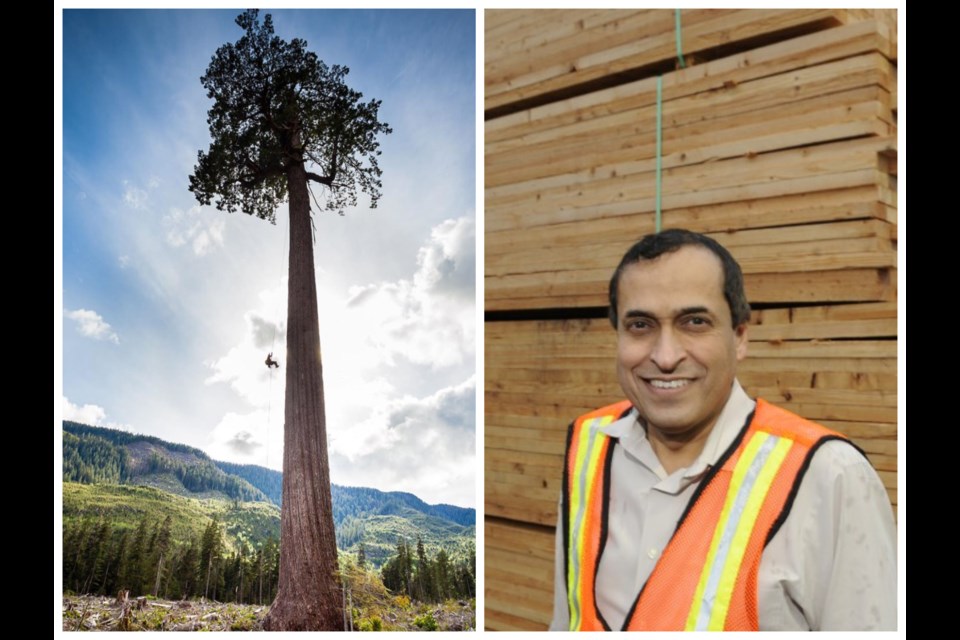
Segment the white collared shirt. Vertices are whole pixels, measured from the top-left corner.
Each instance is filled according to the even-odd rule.
[[[865,457],[846,443],[830,441],[819,447],[801,484],[786,521],[764,551],[758,577],[760,630],[896,630],[896,535],[890,506],[883,484]],[[756,406],[737,381],[696,462],[667,475],[634,411],[600,430],[618,439],[612,461],[608,534],[597,573],[596,601],[599,610],[612,629],[622,629],[625,618],[676,528],[676,524],[703,476],[733,442]],[[566,630],[569,624],[564,573],[562,514],[557,530],[554,612],[551,630]]]

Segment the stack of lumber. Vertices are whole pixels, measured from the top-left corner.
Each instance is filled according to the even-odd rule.
[[[680,23],[685,67],[677,66],[674,10],[486,11],[485,269],[486,349],[485,393],[486,625],[489,629],[540,629],[549,621],[552,599],[552,548],[566,427],[579,414],[623,398],[614,371],[615,335],[605,316],[607,280],[625,250],[639,237],[655,230],[656,114],[662,117],[662,225],[705,232],[729,248],[744,270],[748,298],[753,306],[748,357],[737,371],[747,391],[849,435],[868,455],[896,503],[897,447],[896,11],[888,10],[682,10]],[[662,98],[658,107],[657,75],[662,77]]]
[[[674,65],[677,55],[674,11],[666,10],[596,10],[487,11],[485,15],[485,112],[494,113],[531,102],[556,101],[556,96],[584,85],[612,84],[625,77],[650,75],[650,70]],[[764,42],[780,41],[805,33],[817,33],[838,25],[872,19],[884,22],[884,30],[894,39],[896,29],[895,12],[856,9],[780,10],[692,9],[681,11],[682,54],[687,62],[718,57],[733,48],[756,48]]]

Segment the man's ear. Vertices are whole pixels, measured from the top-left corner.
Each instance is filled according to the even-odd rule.
[[[735,328],[736,352],[738,362],[739,361],[744,359],[747,354],[748,336],[748,327],[747,323],[743,323]]]

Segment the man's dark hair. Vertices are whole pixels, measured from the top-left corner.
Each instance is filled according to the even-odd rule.
[[[683,229],[670,229],[645,236],[628,250],[621,260],[610,281],[609,288],[609,318],[615,330],[618,326],[618,288],[620,276],[626,267],[642,260],[652,260],[666,253],[675,251],[684,246],[701,246],[709,250],[721,260],[724,282],[723,293],[731,313],[732,327],[737,327],[749,320],[750,308],[745,292],[742,272],[740,266],[726,248],[710,237]]]

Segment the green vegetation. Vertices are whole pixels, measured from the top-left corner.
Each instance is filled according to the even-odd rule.
[[[347,550],[358,554],[361,543],[364,548],[365,560],[374,567],[381,567],[395,553],[398,539],[422,540],[428,552],[435,553],[441,548],[446,548],[451,555],[462,558],[473,545],[475,538],[475,527],[465,527],[423,514],[412,512],[405,516],[393,515],[379,515],[369,516],[363,519],[347,518],[337,530],[338,545]]]
[[[376,489],[359,487],[347,487],[334,484],[331,488],[335,523],[338,527],[338,541],[341,534],[341,528],[349,519],[360,520],[377,515],[396,515],[406,517],[416,514],[429,516],[466,527],[474,527],[476,523],[475,510],[445,504],[429,505],[412,494],[404,492],[384,492]],[[279,505],[281,501],[282,473],[255,465],[241,465],[217,461],[216,465],[225,472],[242,478],[265,494],[269,500]],[[350,547],[353,542],[348,542],[345,546]]]
[[[64,421],[63,482],[145,484],[183,495],[201,495],[207,498],[212,493],[243,501],[268,501],[267,496],[244,479],[224,472],[203,452],[186,446],[166,442],[157,438]]]
[[[425,613],[416,617],[414,621],[415,626],[425,631],[435,631],[439,628],[438,624],[433,615],[429,613]]]
[[[216,517],[223,522],[230,537],[228,548],[233,548],[236,540],[243,540],[250,544],[258,544],[268,537],[279,537],[279,509],[267,503],[245,503],[218,498],[202,500],[183,497],[152,487],[103,484],[88,485],[64,482],[63,487],[63,513],[64,529],[82,519],[103,519],[117,530],[133,530],[146,516],[156,519],[171,518],[172,535],[175,540],[188,540],[202,533],[209,519]]]
[[[443,601],[427,602],[413,600],[406,594],[395,594],[386,588],[376,573],[364,569],[349,561],[341,564],[341,575],[349,605],[352,628],[359,631],[439,630],[444,631],[459,631],[475,629],[475,598],[449,598]]]
[[[348,517],[363,517],[373,515],[396,515],[407,516],[411,514],[420,514],[468,527],[476,524],[475,510],[443,504],[435,505],[428,505],[412,494],[404,492],[385,492],[370,488],[332,486],[332,495],[335,517],[338,524]]]
[[[221,461],[214,461],[215,465],[228,474],[233,475],[245,480],[265,495],[270,502],[280,507],[282,499],[282,473],[257,465],[248,464],[244,465]]]
[[[475,551],[471,545],[469,552],[457,560],[453,560],[445,549],[441,548],[431,557],[427,552],[422,540],[418,538],[415,550],[403,539],[398,540],[395,554],[383,567],[381,575],[384,586],[394,592],[407,594],[409,598],[422,602],[442,602],[450,598],[475,598]]]
[[[126,588],[135,596],[170,598],[203,597],[241,603],[269,603],[276,593],[280,530],[279,509],[262,486],[279,488],[282,475],[261,467],[214,462],[198,450],[139,435],[64,422],[63,545],[64,593],[113,595]],[[444,505],[427,505],[411,494],[333,486],[334,509],[341,570],[353,603],[353,627],[362,630],[429,629],[428,613],[443,630],[473,627],[473,614],[465,602],[475,596],[474,510]],[[145,612],[114,619],[113,628],[170,629],[180,624],[178,617]],[[256,627],[258,619],[238,609],[224,628],[243,629]],[[468,525],[440,517],[450,512]],[[228,497],[229,486],[240,487],[236,497]]]
[[[237,477],[226,474],[211,461],[204,461],[192,464],[172,459],[156,452],[152,452],[146,463],[145,471],[149,474],[172,474],[177,478],[186,490],[192,493],[198,493],[211,491],[224,493],[231,498],[243,501],[268,501],[267,496],[244,480]]]
[[[63,430],[79,437],[92,435],[100,437],[116,445],[127,445],[139,442],[144,442],[162,447],[174,453],[185,454],[199,458],[209,460],[209,456],[201,450],[182,444],[168,442],[156,437],[132,433],[125,431],[87,425],[70,421],[63,421]]]
[[[64,588],[75,593],[110,595],[126,589],[133,596],[152,595],[164,598],[189,598],[202,596],[209,599],[263,604],[273,598],[278,575],[279,547],[276,538],[267,538],[257,549],[240,540],[231,550],[227,547],[223,526],[217,517],[208,518],[200,533],[178,538],[174,536],[173,518],[169,514],[161,519],[143,516],[133,528],[113,525],[104,517],[80,519],[64,524],[63,557]]]
[[[63,436],[63,468],[62,473],[64,482],[79,482],[88,483],[99,482],[118,483],[126,481],[128,474],[129,458],[125,449],[98,435],[86,434],[77,435],[64,431]]]

